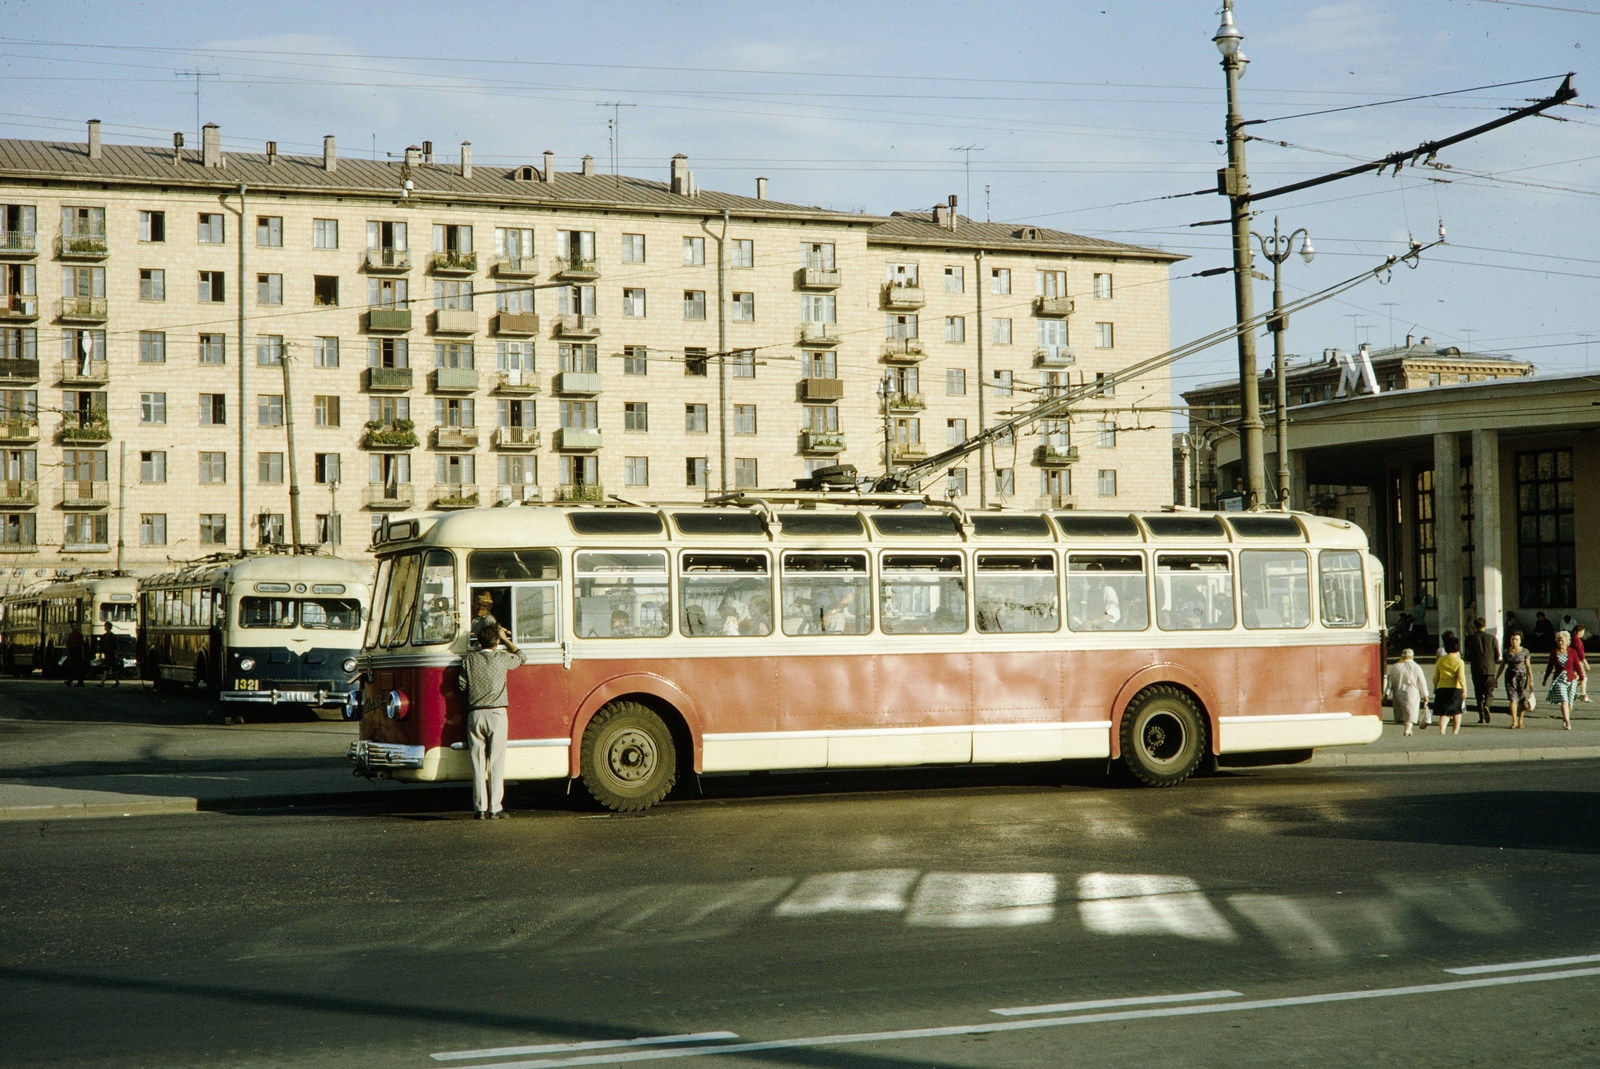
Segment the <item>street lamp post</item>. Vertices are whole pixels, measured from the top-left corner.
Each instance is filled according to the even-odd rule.
[[[1278,504],[1281,509],[1288,509],[1290,504],[1289,468],[1287,438],[1287,398],[1284,335],[1288,319],[1282,312],[1281,266],[1291,254],[1296,236],[1301,238],[1301,257],[1309,265],[1315,254],[1307,229],[1301,228],[1284,237],[1280,233],[1278,217],[1274,217],[1274,232],[1270,240],[1259,234],[1253,235],[1260,244],[1263,256],[1273,264],[1273,313],[1267,325],[1274,338],[1274,371],[1276,390],[1275,428],[1278,465]]]
[[[1233,0],[1224,0],[1222,23],[1212,39],[1221,54],[1226,78],[1227,105],[1226,136],[1229,166],[1222,172],[1221,191],[1229,197],[1237,323],[1243,325],[1253,320],[1252,257],[1249,228],[1251,209],[1246,169],[1245,138],[1238,100],[1238,83],[1249,61],[1240,48],[1244,37],[1233,22]],[[1265,490],[1263,436],[1257,376],[1254,331],[1241,328],[1238,337],[1241,418],[1239,427],[1247,509],[1263,504]]]

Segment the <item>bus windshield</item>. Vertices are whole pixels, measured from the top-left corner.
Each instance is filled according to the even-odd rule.
[[[99,620],[103,622],[134,622],[136,618],[135,606],[132,602],[116,603],[103,602],[99,606]]]
[[[354,630],[360,626],[360,602],[351,598],[329,598],[301,599],[246,596],[240,600],[240,627],[250,629],[263,628],[288,629],[298,626],[309,629],[330,630]]]

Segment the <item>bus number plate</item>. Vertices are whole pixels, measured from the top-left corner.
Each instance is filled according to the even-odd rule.
[[[236,679],[234,685],[235,691],[259,691],[259,680],[253,679]]]

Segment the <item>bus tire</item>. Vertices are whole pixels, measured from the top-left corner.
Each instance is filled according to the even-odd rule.
[[[1170,685],[1155,685],[1142,690],[1128,706],[1122,717],[1120,733],[1121,760],[1130,773],[1141,782],[1151,787],[1171,787],[1194,775],[1208,750],[1205,719],[1194,699],[1185,691]]]
[[[580,748],[580,778],[587,791],[600,805],[617,812],[637,812],[651,807],[667,795],[676,782],[677,754],[671,731],[657,714],[638,702],[618,701],[601,708],[586,727]]]

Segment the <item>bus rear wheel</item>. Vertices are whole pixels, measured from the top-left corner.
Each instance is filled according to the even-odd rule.
[[[1133,776],[1148,786],[1161,787],[1173,786],[1189,778],[1199,766],[1207,750],[1205,719],[1196,703],[1187,693],[1173,686],[1157,685],[1142,690],[1130,704],[1122,718],[1120,736],[1121,759]]]
[[[585,728],[580,751],[580,778],[589,794],[601,805],[616,812],[637,812],[651,807],[667,795],[675,783],[677,766],[676,748],[669,728],[657,714],[638,702],[613,702],[600,710]]]

